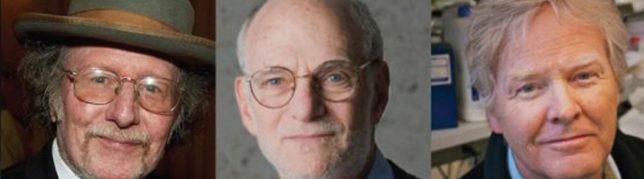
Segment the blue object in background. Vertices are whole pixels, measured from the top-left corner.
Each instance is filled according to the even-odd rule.
[[[431,130],[439,129],[452,128],[457,127],[458,121],[457,103],[455,77],[455,66],[454,51],[450,45],[446,43],[440,43],[436,44],[432,44],[431,55],[431,114]]]

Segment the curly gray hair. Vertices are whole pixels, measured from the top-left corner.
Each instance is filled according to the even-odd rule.
[[[524,35],[528,25],[540,9],[545,5],[551,5],[558,17],[566,16],[589,24],[598,28],[604,36],[610,60],[617,82],[621,88],[623,79],[627,70],[624,54],[627,47],[627,32],[619,12],[611,0],[594,0],[590,1],[584,0],[484,0],[473,9],[473,17],[469,36],[470,40],[466,48],[465,55],[469,65],[472,78],[471,82],[481,94],[484,104],[489,108],[495,85],[495,72],[501,55],[510,38]]]
[[[65,43],[56,43],[51,40],[43,41],[28,41],[23,45],[26,49],[26,53],[22,60],[19,71],[27,93],[26,114],[28,121],[37,123],[45,127],[50,132],[51,137],[55,132],[56,128],[54,123],[50,120],[53,114],[61,119],[65,118],[62,112],[62,98],[60,88],[66,74],[57,67],[64,66],[67,60],[67,48],[71,46],[90,44],[103,44],[105,43],[84,39],[68,40],[67,38]],[[214,84],[214,80],[213,73],[192,65],[185,64],[175,59],[168,59],[174,64],[178,66],[180,70],[179,86],[182,90],[177,119],[173,125],[171,131],[170,139],[167,143],[181,143],[188,132],[188,126],[192,123],[194,118],[208,106],[207,102],[203,100],[206,94],[208,86]]]

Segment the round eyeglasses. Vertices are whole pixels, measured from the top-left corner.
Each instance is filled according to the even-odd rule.
[[[139,79],[135,79],[124,77],[122,78],[112,72],[98,68],[92,67],[82,69],[78,71],[72,71],[61,68],[72,81],[74,89],[75,96],[81,100],[88,103],[101,105],[109,103],[118,95],[122,88],[123,83],[128,82],[135,84],[135,90],[136,99],[143,108],[151,112],[161,114],[168,114],[172,113],[179,103],[181,90],[178,87],[177,82],[167,79],[158,77],[150,76],[143,77]]]
[[[324,63],[315,69],[312,74],[295,76],[293,72],[286,68],[278,66],[269,67],[265,69],[257,71],[251,77],[246,76],[246,80],[250,85],[252,96],[263,106],[269,108],[279,108],[289,103],[293,96],[296,88],[296,78],[307,78],[312,77],[312,82],[313,91],[327,101],[336,102],[340,102],[348,100],[352,98],[358,86],[358,81],[360,73],[368,66],[376,60],[368,61],[358,67],[346,60],[332,60]]]

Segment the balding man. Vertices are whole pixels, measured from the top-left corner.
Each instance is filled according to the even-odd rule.
[[[276,169],[281,178],[417,178],[408,174],[386,159],[376,146],[374,138],[375,127],[383,113],[388,99],[389,73],[387,64],[383,59],[383,47],[379,29],[365,6],[353,0],[269,0],[257,9],[245,23],[238,37],[238,58],[243,74],[236,78],[235,85],[236,97],[243,124],[250,133],[256,137],[263,154]]]

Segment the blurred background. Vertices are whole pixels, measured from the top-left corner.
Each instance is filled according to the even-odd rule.
[[[431,142],[432,164],[431,179],[452,179],[459,178],[466,173],[474,166],[483,160],[488,139],[491,133],[486,120],[484,111],[478,101],[478,94],[469,84],[469,74],[466,64],[462,58],[467,36],[470,19],[470,8],[476,6],[478,0],[433,0],[432,5],[431,35],[433,59],[439,59],[432,61],[432,105],[433,103]],[[615,0],[629,32],[629,48],[626,54],[629,69],[625,82],[625,88],[621,95],[621,102],[618,109],[619,119],[619,128],[625,133],[644,139],[644,0]],[[440,81],[445,74],[455,75],[454,83],[433,83]],[[451,66],[446,67],[434,63],[447,56]],[[441,111],[440,115],[437,111]]]
[[[429,42],[430,2],[413,0],[384,1],[376,0],[362,0],[368,7],[381,30],[384,41],[384,52],[385,60],[389,63],[391,78],[389,101],[384,116],[376,128],[376,143],[386,157],[408,172],[423,178],[428,178],[430,170],[430,119],[429,58],[430,46]],[[234,95],[234,78],[241,74],[238,65],[236,54],[236,37],[243,23],[253,8],[259,4],[262,0],[217,0],[217,111],[217,178],[240,178],[269,179],[278,178],[275,170],[262,155],[254,137],[250,135],[242,125]]]
[[[40,12],[54,14],[66,14],[70,0],[2,0],[1,5],[1,57],[2,121],[2,161],[0,166],[4,169],[35,154],[47,141],[48,137],[43,129],[24,120],[23,101],[25,96],[17,73],[16,73],[20,59],[24,53],[13,34],[12,25],[12,20],[21,13],[30,12]],[[215,110],[205,110],[192,126],[192,132],[184,145],[174,147],[167,151],[163,159],[155,171],[158,175],[168,178],[193,178],[197,179],[208,178],[215,178]],[[195,21],[194,34],[210,39],[215,41],[215,0],[189,0],[195,10]],[[215,103],[214,82],[211,87],[206,102]]]

